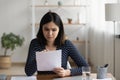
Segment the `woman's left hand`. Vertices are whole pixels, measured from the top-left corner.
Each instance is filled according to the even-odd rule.
[[[70,70],[68,69],[65,70],[64,68],[60,67],[56,68],[55,67],[53,71],[57,74],[57,75],[61,77],[70,76]]]

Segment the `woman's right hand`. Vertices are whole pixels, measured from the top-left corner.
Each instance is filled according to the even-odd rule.
[[[65,70],[64,68],[60,67],[56,68],[55,67],[53,71],[57,74],[57,75],[61,77],[70,76],[70,70],[68,69]]]

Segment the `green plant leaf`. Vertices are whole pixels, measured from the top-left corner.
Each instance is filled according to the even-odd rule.
[[[1,36],[1,40],[2,48],[5,48],[5,50],[4,54],[6,55],[8,49],[12,50],[13,51],[16,47],[21,46],[22,46],[22,45],[24,41],[24,37],[19,36],[21,35],[16,35],[13,33],[8,33],[10,34],[3,33],[2,38]]]

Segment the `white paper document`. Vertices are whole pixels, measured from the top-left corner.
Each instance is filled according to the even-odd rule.
[[[37,68],[38,71],[51,71],[55,68],[57,67],[61,67],[61,52],[62,54],[61,50],[56,50],[54,51],[48,51],[36,52],[36,56]]]
[[[58,78],[52,79],[55,80],[88,80],[86,79],[82,79],[82,77],[80,76],[71,76],[73,77],[68,77]]]
[[[25,76],[13,76],[12,75],[11,80],[37,80],[36,77],[37,76],[29,76],[31,77]]]
[[[91,79],[94,80],[112,80],[112,78],[105,78],[103,79]]]

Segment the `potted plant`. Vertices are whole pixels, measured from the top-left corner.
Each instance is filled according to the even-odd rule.
[[[68,18],[67,21],[68,19],[68,24],[71,24],[72,22],[72,18]]]
[[[3,33],[2,37],[1,38],[1,44],[3,49],[4,47],[4,54],[0,56],[0,68],[9,68],[11,65],[11,57],[12,53],[7,54],[9,53],[6,51],[11,50],[11,51],[15,50],[16,47],[21,46],[22,46],[22,45],[24,41],[24,37],[18,36],[20,35],[16,35],[13,33],[8,33],[10,34]]]

